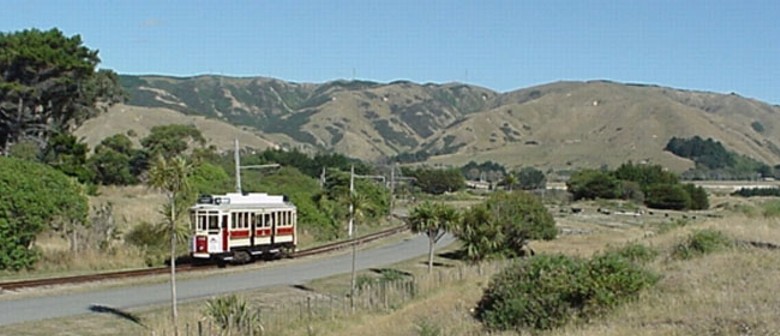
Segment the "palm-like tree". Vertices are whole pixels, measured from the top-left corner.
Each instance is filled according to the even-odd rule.
[[[500,226],[496,222],[487,207],[483,205],[479,205],[471,208],[464,213],[458,226],[453,230],[458,239],[463,243],[463,247],[467,258],[472,262],[477,263],[485,259],[499,250],[501,242],[504,238]]]
[[[435,245],[444,235],[448,231],[454,226],[458,219],[459,215],[456,209],[451,206],[440,203],[433,203],[429,201],[425,201],[413,209],[410,215],[409,220],[412,231],[416,233],[425,233],[429,240],[429,247],[428,270],[431,273],[433,266],[433,261],[435,249]]]
[[[349,218],[352,222],[352,226],[353,230],[352,235],[352,267],[351,274],[350,297],[350,304],[353,310],[354,308],[354,301],[356,282],[356,257],[357,235],[357,224],[365,219],[370,207],[370,203],[365,196],[355,192],[351,192],[345,195],[343,201],[350,209]]]
[[[170,272],[171,285],[172,317],[174,330],[174,334],[178,336],[177,317],[177,304],[176,293],[175,270],[177,231],[177,218],[176,214],[177,206],[176,201],[186,194],[190,189],[189,179],[192,173],[192,167],[183,157],[179,156],[166,160],[162,156],[158,156],[149,171],[148,182],[149,186],[164,192],[168,201],[166,208],[168,215],[166,219],[170,228],[171,249]]]

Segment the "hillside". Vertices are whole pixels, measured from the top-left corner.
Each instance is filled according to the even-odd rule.
[[[122,83],[132,96],[129,105],[179,112],[191,116],[203,116],[256,130],[266,139],[285,147],[306,147],[313,150],[333,150],[364,159],[376,160],[399,154],[423,150],[434,155],[428,163],[463,164],[471,160],[494,160],[510,166],[531,165],[545,169],[564,170],[576,167],[614,166],[628,160],[652,162],[680,171],[692,166],[691,162],[661,150],[672,136],[687,137],[696,135],[718,139],[729,149],[773,165],[780,163],[780,108],[739,96],[601,81],[581,82],[558,82],[501,94],[481,87],[459,84],[419,84],[403,81],[380,83],[361,81],[337,81],[320,84],[299,84],[268,78],[234,78],[211,76],[184,78],[153,76],[122,76]]]
[[[151,128],[158,125],[173,124],[195,125],[203,134],[209,143],[221,149],[228,149],[233,148],[235,138],[239,139],[242,146],[263,149],[277,146],[276,141],[267,139],[250,128],[236,126],[219,120],[206,118],[202,116],[186,115],[176,111],[164,108],[151,108],[119,104],[110,108],[108,112],[87,121],[74,132],[76,136],[83,139],[92,149],[105,138],[119,133],[128,135],[133,142],[135,146],[140,146],[140,140],[149,134]],[[286,139],[282,136],[278,136],[274,139],[283,141]]]

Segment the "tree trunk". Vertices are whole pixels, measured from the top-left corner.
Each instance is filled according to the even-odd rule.
[[[432,272],[434,255],[435,241],[435,237],[431,235],[429,235],[429,253],[428,268],[428,272],[430,273]]]
[[[176,336],[178,336],[177,313],[177,307],[176,284],[175,276],[176,254],[176,245],[175,222],[175,193],[171,198],[171,214],[170,218],[171,222],[171,255],[170,266],[171,288],[172,310],[172,319],[174,334]]]

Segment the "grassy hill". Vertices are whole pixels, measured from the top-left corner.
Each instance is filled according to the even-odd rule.
[[[681,90],[671,88],[600,81],[580,82],[559,82],[503,93],[465,84],[420,84],[403,81],[384,83],[361,81],[336,81],[319,84],[292,83],[269,78],[236,78],[213,76],[182,78],[155,76],[122,76],[121,81],[132,97],[127,105],[153,109],[159,113],[175,111],[188,116],[202,116],[244,127],[247,131],[284,147],[304,147],[313,150],[332,150],[364,159],[375,160],[422,150],[432,154],[429,163],[461,165],[471,160],[494,160],[510,166],[535,166],[542,169],[563,170],[581,167],[615,166],[628,160],[658,163],[679,172],[694,164],[662,150],[671,137],[711,137],[722,142],[728,149],[773,165],[780,162],[780,108],[741,96]]]

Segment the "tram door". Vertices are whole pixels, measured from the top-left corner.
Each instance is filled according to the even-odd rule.
[[[210,254],[223,252],[223,240],[225,237],[220,222],[219,211],[194,211],[192,220],[194,221],[195,231],[193,239],[194,247],[193,252],[206,257]]]
[[[209,211],[208,216],[208,251],[211,253],[217,253],[224,252],[223,247],[224,233],[220,224],[218,211]]]

